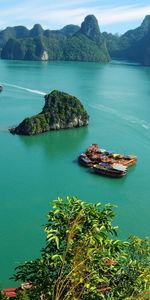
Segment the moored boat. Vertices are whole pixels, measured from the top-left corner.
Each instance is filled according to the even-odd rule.
[[[92,167],[92,165],[93,165],[91,160],[89,159],[85,153],[82,153],[78,158],[78,162],[82,165],[88,167]]]
[[[124,166],[119,164],[112,164],[112,165],[109,163],[102,163],[104,162],[97,164],[93,165],[91,169],[96,173],[102,175],[110,177],[119,178],[125,176],[127,172],[127,167]]]
[[[2,92],[3,88],[2,84],[1,86],[0,84],[0,92]]]
[[[84,153],[80,154],[78,158],[78,162],[83,166],[91,168],[92,171],[99,174],[111,177],[117,178],[125,176],[127,172],[127,168],[135,164],[137,160],[137,157],[133,155],[125,155],[106,150],[101,148],[96,144],[91,144]]]
[[[137,161],[137,157],[133,155],[125,155],[108,151],[104,149],[102,149],[96,144],[91,144],[87,149],[85,153],[88,158],[93,162],[97,163],[97,164],[101,162],[106,162],[112,164],[117,163],[128,167],[134,165]]]

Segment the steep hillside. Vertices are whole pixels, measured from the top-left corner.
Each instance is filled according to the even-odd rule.
[[[110,54],[111,57],[116,59],[120,59],[131,60],[136,61],[144,65],[150,65],[150,15],[147,15],[143,21],[140,27],[137,28],[133,30],[128,31],[119,38],[119,37],[109,34],[105,33],[103,34],[106,40],[106,41]]]
[[[1,56],[2,59],[14,59],[37,60],[63,60],[86,61],[91,61],[108,62],[110,59],[106,46],[105,39],[101,33],[98,24],[97,19],[92,15],[88,15],[83,22],[80,27],[73,25],[66,25],[63,29],[59,30],[45,30],[38,24],[34,25],[34,27],[30,30],[20,27],[22,31],[22,35],[18,28],[19,27],[10,28],[5,31],[0,32],[0,47],[2,47]]]

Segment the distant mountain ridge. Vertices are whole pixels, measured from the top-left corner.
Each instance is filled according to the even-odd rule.
[[[44,30],[39,23],[37,24],[30,30],[23,26],[8,27],[4,30],[0,32],[0,38],[1,58],[5,59],[9,59],[42,60],[63,60],[86,61],[95,61],[108,62],[110,58],[106,45],[105,40],[103,36],[100,31],[97,20],[94,15],[88,15],[85,19],[81,25],[81,27],[74,25],[68,25],[63,28],[59,30]]]
[[[138,28],[131,30],[120,36],[105,32],[101,33],[99,27],[97,19],[94,15],[90,15],[85,18],[80,27],[72,24],[64,26],[61,30],[44,30],[40,24],[35,24],[31,30],[30,30],[23,26],[8,27],[4,30],[0,31],[0,54],[2,59],[48,60],[86,61],[109,62],[110,58],[128,60],[134,61],[147,66],[150,66],[150,15],[147,15],[144,19],[142,23]]]
[[[40,24],[35,24],[32,29],[28,29],[24,26],[19,25],[21,26],[8,27],[0,32],[0,48],[3,48],[9,39],[29,38],[33,38],[41,36],[45,36],[47,37],[52,34],[56,33],[61,33],[67,36],[73,35],[74,33],[80,29],[80,27],[76,25],[67,25],[61,29],[59,30],[50,30],[48,29],[44,30]]]
[[[117,59],[122,59],[135,61],[140,63],[144,65],[150,66],[150,15],[147,15],[144,19],[142,23],[138,28],[131,30],[127,31],[126,33],[119,37],[115,35],[104,33],[103,34],[103,35],[106,40],[107,47],[111,57]]]

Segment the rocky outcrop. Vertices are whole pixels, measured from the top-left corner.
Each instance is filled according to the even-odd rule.
[[[79,99],[66,93],[55,90],[49,94],[45,95],[45,104],[43,108],[42,112],[32,117],[24,119],[19,125],[15,128],[10,129],[10,132],[14,134],[25,135],[36,135],[47,131],[54,130],[73,128],[78,127],[87,126],[88,124],[89,117],[87,113]]]
[[[79,32],[85,35],[90,39],[96,42],[96,44],[100,44],[103,39],[103,37],[101,35],[100,30],[97,19],[96,18],[94,15],[88,15],[84,20],[82,24],[81,23],[81,28]]]
[[[95,16],[93,15],[90,15],[86,16],[83,22],[82,22],[80,30],[72,37],[72,49],[70,52],[69,51],[71,48],[67,50],[68,55],[73,50],[77,57],[77,61],[79,57],[83,58],[79,60],[83,60],[94,61],[108,62],[110,61],[110,57],[107,48],[106,44],[105,39],[101,33],[100,30],[98,22]],[[75,46],[76,44],[76,49],[73,49],[74,44]],[[79,53],[78,49],[80,49]]]
[[[47,61],[49,57],[48,58],[48,53],[45,49],[45,51],[43,51],[43,53],[41,57],[41,60],[46,61]]]

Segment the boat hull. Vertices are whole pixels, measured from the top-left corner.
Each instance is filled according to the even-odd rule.
[[[79,165],[80,164],[83,166],[88,167],[92,167],[93,164],[91,160],[90,162],[89,158],[88,160],[83,157],[82,156],[81,154],[78,158]]]
[[[92,171],[97,174],[99,175],[108,176],[106,177],[120,178],[126,175],[126,172],[117,172],[119,173],[110,170],[106,170],[94,167],[92,167]]]
[[[98,168],[93,166],[92,168],[91,168],[94,173],[105,176],[115,178],[120,178],[126,175],[126,172],[115,172],[112,170],[107,170],[106,168],[106,170]]]

